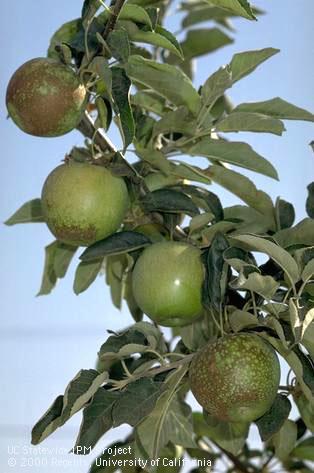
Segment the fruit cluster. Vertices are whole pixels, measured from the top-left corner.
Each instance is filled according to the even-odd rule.
[[[280,370],[278,359],[272,347],[256,335],[242,334],[229,336],[207,345],[195,356],[190,369],[190,382],[192,391],[199,402],[210,414],[223,421],[240,422],[249,422],[263,415],[271,406],[275,398],[279,384]],[[120,229],[131,203],[125,179],[116,176],[107,168],[97,163],[79,162],[68,160],[53,170],[47,178],[42,190],[41,201],[43,214],[48,227],[58,241],[75,246],[89,246],[113,234]],[[200,249],[187,242],[170,241],[161,237],[162,241],[158,241],[147,247],[137,259],[132,274],[132,288],[135,300],[141,310],[157,324],[168,327],[185,326],[203,316],[202,291],[205,275]],[[8,85],[6,101],[9,115],[20,129],[35,136],[52,137],[63,135],[77,127],[84,113],[88,100],[85,86],[71,68],[53,59],[39,58],[27,62],[15,72]],[[147,224],[136,230],[147,234]],[[155,178],[154,182],[147,181],[146,185],[156,185]]]

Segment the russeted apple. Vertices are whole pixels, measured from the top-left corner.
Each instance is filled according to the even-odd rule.
[[[46,58],[35,58],[23,64],[13,75],[8,84],[6,95],[6,103],[9,115],[20,129],[29,134],[42,137],[54,137],[62,135],[72,130],[78,125],[85,107],[86,100],[86,90],[79,77],[71,68],[54,59]]]
[[[251,422],[260,417],[268,411],[275,399],[278,390],[280,378],[280,366],[277,354],[269,343],[256,334],[243,333],[225,336],[213,343],[209,343],[194,356],[190,369],[190,387],[196,399],[208,414],[223,421],[238,422]]]
[[[120,177],[114,176],[107,168],[97,165],[72,161],[63,164],[54,169],[47,177],[42,190],[42,206],[45,219],[50,230],[57,239],[66,243],[78,246],[88,246],[108,236],[118,230],[127,212],[129,204],[128,190],[125,181]]]

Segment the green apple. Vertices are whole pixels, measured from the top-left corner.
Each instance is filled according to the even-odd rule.
[[[132,279],[134,297],[141,310],[157,323],[161,325],[170,327],[187,325],[200,316],[202,312],[201,294],[204,277],[204,272],[199,249],[186,243],[169,241],[155,243],[145,249],[136,262]]]
[[[88,246],[112,234],[120,227],[128,208],[129,202],[127,187],[123,179],[115,176],[107,169],[101,166],[86,163],[70,162],[59,166],[50,173],[45,182],[42,191],[42,208],[47,225],[57,239],[66,243],[81,246]]]
[[[190,387],[196,399],[209,414],[223,421],[236,422],[250,422],[260,417],[269,410],[276,396],[280,379],[280,364],[276,353],[270,344],[257,335],[245,333],[225,336],[214,343],[210,343],[194,356],[190,369]]]
[[[76,127],[80,120],[85,106],[86,90],[79,78],[72,69],[54,59],[46,58],[37,58],[24,63],[13,75],[8,84],[6,96],[6,105],[11,118],[20,129],[29,134],[42,137],[53,137],[63,135]]]

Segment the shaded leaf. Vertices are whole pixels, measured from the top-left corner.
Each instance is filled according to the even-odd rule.
[[[314,182],[313,182],[307,186],[308,194],[308,196],[306,202],[306,211],[309,217],[313,219],[314,219]]]
[[[196,127],[196,123],[190,113],[188,109],[184,106],[179,106],[175,111],[171,111],[164,114],[162,118],[155,124],[153,134],[155,136],[159,134],[172,133],[181,133],[187,136],[192,136],[195,132]]]
[[[135,426],[154,409],[157,400],[160,396],[162,392],[162,384],[155,382],[151,379],[145,378],[141,378],[127,385],[126,389],[120,393],[119,398],[115,404],[112,411],[113,425],[115,427],[125,423],[130,425]]]
[[[6,225],[11,226],[16,224],[27,223],[44,222],[45,220],[43,215],[41,203],[41,199],[37,198],[23,204],[9,219],[4,222]]]
[[[99,388],[94,395],[90,403],[85,408],[83,411],[83,417],[78,435],[73,451],[75,453],[86,454],[90,453],[88,449],[94,447],[98,441],[113,425],[112,416],[112,410],[115,403],[119,396],[118,392],[112,392],[108,391],[103,388]],[[86,447],[84,448],[80,448],[78,447]]]
[[[295,212],[294,208],[292,204],[282,199],[278,198],[276,202],[276,208],[277,218],[280,229],[290,228],[293,224],[295,219]]]
[[[207,424],[208,431],[206,435],[209,438],[213,440],[222,448],[234,455],[238,455],[240,451],[243,447],[246,441],[248,435],[249,429],[249,423],[244,423],[234,422],[230,423],[219,420],[212,416],[208,413],[204,411],[204,418]]]
[[[130,54],[130,46],[127,32],[123,29],[116,30],[115,28],[109,35],[107,39],[107,42],[113,56],[122,63],[127,62],[128,58]],[[112,70],[113,73],[114,89],[116,85],[115,82],[116,78],[114,76],[116,73],[114,67]],[[128,87],[126,84],[126,88]]]
[[[155,191],[148,194],[142,199],[142,203],[146,210],[151,211],[149,212],[155,211],[171,213],[185,213],[192,216],[199,214],[199,210],[193,202],[190,197],[183,193],[170,189],[159,189]]]
[[[132,112],[129,100],[129,95],[131,86],[131,82],[122,68],[118,67],[111,67],[112,75],[112,94],[119,114],[121,126],[122,134],[123,132],[124,149],[126,149],[129,144],[132,143],[134,137],[135,131],[135,126]]]
[[[221,161],[235,165],[273,178],[278,180],[278,176],[277,172],[271,163],[254,151],[251,146],[246,143],[238,142],[229,142],[221,140],[214,140],[207,137],[203,137],[194,144],[190,146],[183,147],[183,151],[190,155],[203,156],[215,161]]]
[[[272,437],[272,442],[275,448],[275,453],[278,458],[283,461],[288,458],[289,455],[293,449],[295,445],[297,438],[297,428],[296,423],[290,420],[286,420],[280,430]]]
[[[223,253],[229,246],[228,242],[221,233],[217,233],[214,238],[208,251],[206,257],[206,277],[204,286],[205,298],[208,296],[210,303],[218,313],[223,305],[227,284],[228,266],[223,257]]]
[[[167,64],[161,64],[151,60],[147,60],[137,55],[130,56],[127,68],[127,73],[132,79],[152,88],[161,95],[176,105],[186,105],[187,107],[194,115],[198,112],[200,104],[200,98],[197,92],[194,88],[189,78],[180,70],[174,66]]]
[[[259,65],[280,51],[278,49],[270,48],[266,48],[261,50],[255,50],[238,53],[234,55],[231,61],[230,66],[232,73],[232,79],[234,83],[253,72]],[[258,112],[258,110],[251,110],[255,112]],[[236,111],[240,111],[237,108]],[[244,111],[249,111],[248,109]],[[262,111],[258,113],[263,113]]]
[[[255,421],[259,431],[262,441],[268,441],[273,435],[279,431],[288,417],[291,410],[291,403],[287,397],[281,394],[277,394],[274,402],[269,410],[261,417]]]
[[[130,252],[146,246],[151,244],[151,240],[143,234],[138,232],[132,231],[122,231],[113,234],[106,238],[95,243],[89,247],[84,251],[80,257],[81,260],[85,262],[90,261],[104,257],[108,255],[115,255]]]
[[[192,435],[191,414],[190,408],[185,404],[179,403],[175,398],[175,394],[181,382],[187,371],[187,367],[181,367],[170,374],[165,382],[165,391],[159,398],[154,409],[147,418],[139,424],[136,430],[136,434],[141,447],[150,459],[154,459],[158,458],[160,451],[170,440],[175,444],[181,445],[187,447],[195,447]]]

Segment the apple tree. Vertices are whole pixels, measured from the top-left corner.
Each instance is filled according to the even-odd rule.
[[[254,22],[263,12],[245,0],[182,0],[179,5],[185,39],[181,41],[164,27],[164,19],[174,3],[170,0],[117,0],[108,6],[101,0],[84,0],[81,16],[60,26],[51,39],[46,58],[33,58],[15,71],[7,87],[6,103],[11,120],[25,132],[35,136],[59,136],[77,128],[85,137],[84,146],[70,149],[63,163],[51,172],[43,185],[41,196],[26,203],[7,220],[7,226],[35,221],[47,224],[55,239],[46,248],[44,271],[39,295],[49,294],[66,273],[75,254],[80,253],[73,288],[77,295],[88,289],[99,274],[104,274],[115,308],[127,303],[133,323],[119,333],[110,332],[99,349],[97,368],[81,369],[32,429],[32,444],[37,445],[62,426],[78,411],[82,411],[82,423],[72,450],[77,454],[89,452],[98,442],[106,442],[106,432],[124,423],[130,426],[130,435],[113,446],[125,447],[122,467],[105,466],[107,452],[95,461],[89,473],[138,472],[144,469],[134,461],[143,458],[145,470],[161,473],[167,468],[155,459],[170,458],[177,472],[182,468],[181,458],[190,458],[198,464],[194,471],[200,473],[225,465],[225,472],[273,472],[279,462],[283,471],[310,472],[314,454],[314,319],[314,182],[308,185],[307,218],[295,224],[294,205],[280,198],[274,201],[241,172],[241,167],[277,180],[276,168],[247,143],[228,139],[229,132],[284,133],[284,120],[314,121],[314,115],[278,97],[261,102],[231,104],[227,91],[280,51],[272,47],[235,53],[197,89],[193,84],[193,62],[200,56],[206,55],[233,41],[232,17]],[[233,193],[242,203],[224,209],[218,196],[209,189],[213,182]],[[264,448],[252,449],[248,440],[250,424],[256,423]],[[122,150],[106,136],[110,127],[117,127],[121,135]],[[280,360],[285,360],[290,369],[287,381],[280,385]],[[191,390],[200,405],[198,411],[193,413],[187,396]],[[206,167],[198,167],[185,157],[205,157]],[[293,403],[300,414],[296,422],[289,417]],[[211,21],[213,27],[202,27],[203,21]],[[259,254],[263,254],[266,262],[261,264]]]

